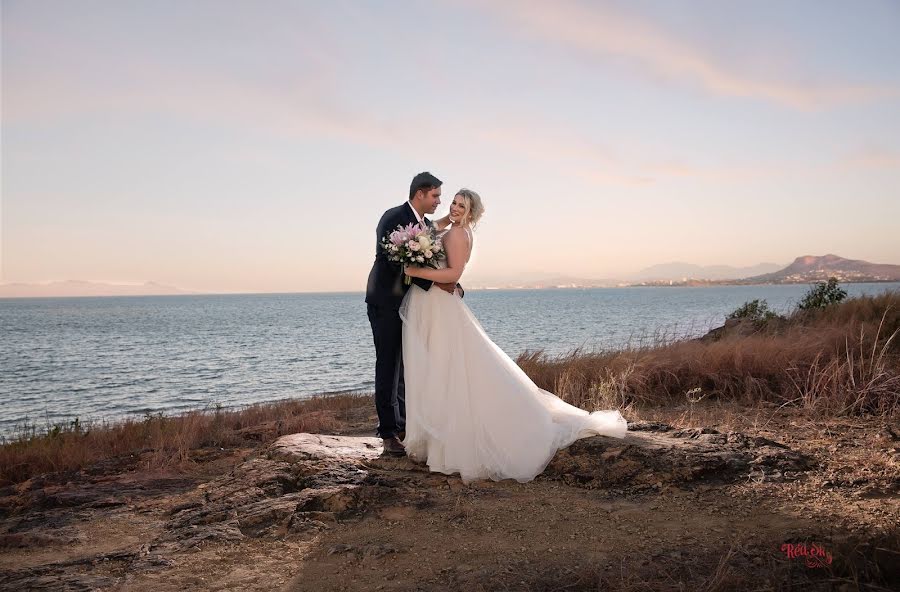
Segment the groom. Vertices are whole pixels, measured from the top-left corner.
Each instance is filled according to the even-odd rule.
[[[376,230],[376,256],[368,278],[366,298],[368,316],[372,329],[376,353],[375,386],[375,401],[378,418],[377,435],[383,439],[385,455],[403,456],[405,452],[401,441],[405,436],[405,393],[402,360],[402,322],[399,315],[401,302],[409,287],[404,284],[401,266],[388,260],[381,248],[382,239],[399,225],[422,223],[433,227],[432,221],[425,218],[425,214],[433,214],[440,203],[442,181],[428,172],[422,172],[414,177],[410,186],[408,202],[390,209],[382,215]],[[458,288],[462,296],[462,287],[457,284],[447,284],[435,283],[437,287],[452,294]],[[412,278],[412,282],[428,291],[434,283],[420,278]]]

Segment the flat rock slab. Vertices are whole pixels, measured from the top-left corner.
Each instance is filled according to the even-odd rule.
[[[576,487],[645,490],[678,483],[684,484],[697,481],[724,483],[747,479],[777,481],[797,479],[814,465],[811,459],[777,442],[736,432],[722,433],[709,427],[681,429],[655,422],[632,422],[624,439],[599,436],[581,439],[559,452],[539,478],[559,480]],[[370,466],[397,471],[398,475],[424,468],[406,458],[389,459],[381,456],[383,448],[380,438],[299,433],[281,437],[270,447],[269,458],[302,467],[308,476],[303,486],[327,486],[360,482]],[[354,472],[357,478],[349,478],[348,472]],[[381,462],[370,464],[375,458]]]
[[[380,456],[383,450],[383,444],[381,438],[327,435],[307,433],[298,433],[280,437],[272,445],[270,457],[286,460],[318,460],[339,462],[344,461],[356,461],[376,458]]]

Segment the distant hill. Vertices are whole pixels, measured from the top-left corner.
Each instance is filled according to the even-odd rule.
[[[772,263],[768,262],[746,267],[737,267],[726,265],[709,265],[705,266],[682,262],[669,262],[648,267],[631,276],[631,279],[641,281],[660,281],[694,279],[703,280],[715,280],[738,279],[775,272],[783,267],[783,264]]]
[[[191,294],[196,293],[153,282],[147,282],[140,284],[117,284],[76,280],[67,280],[44,283],[8,283],[0,284],[0,298],[35,297],[107,296],[150,295],[166,295]]]
[[[746,267],[722,265],[711,265],[705,266],[681,262],[672,262],[648,267],[627,279],[614,279],[610,278],[592,279],[543,273],[520,274],[512,276],[480,277],[469,277],[463,281],[464,287],[472,289],[511,289],[580,288],[628,286],[701,286],[770,283],[806,283],[835,277],[842,282],[900,281],[900,265],[876,264],[859,260],[851,260],[830,254],[821,257],[811,256],[799,257],[786,266],[768,262]]]
[[[842,282],[891,281],[900,281],[900,265],[871,263],[866,261],[848,259],[832,254],[821,256],[802,256],[797,258],[788,266],[775,272],[744,278],[741,283],[801,283],[826,280],[830,277],[835,277]]]

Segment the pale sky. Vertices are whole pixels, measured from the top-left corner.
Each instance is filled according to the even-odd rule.
[[[124,282],[154,281],[191,290],[237,292],[364,290],[375,247],[375,226],[383,210],[405,201],[411,176],[427,169],[444,181],[441,215],[463,185],[481,193],[486,208],[468,273],[479,278],[541,271],[593,278],[618,277],[667,260],[742,266],[826,254],[900,265],[900,5],[897,1],[648,1],[342,1],[2,0],[2,282],[29,282],[72,279]]]

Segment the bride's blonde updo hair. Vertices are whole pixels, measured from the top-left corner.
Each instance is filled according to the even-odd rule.
[[[466,188],[462,188],[455,194],[463,198],[465,205],[465,209],[462,220],[466,224],[474,229],[484,212],[484,207],[481,198],[477,192]]]

